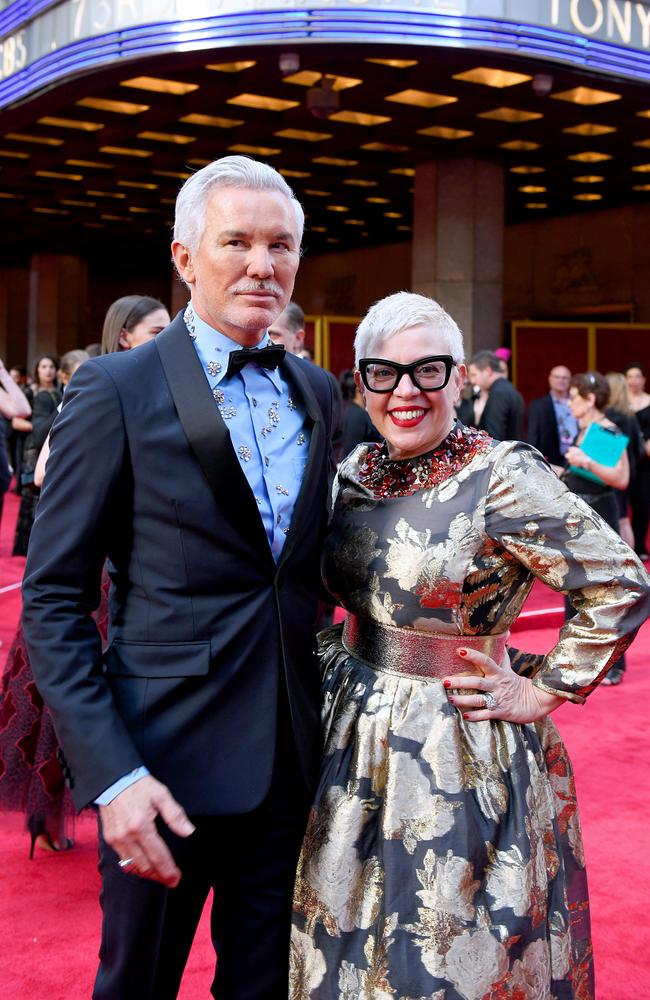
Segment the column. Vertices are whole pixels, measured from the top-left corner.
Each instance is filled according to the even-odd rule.
[[[502,341],[502,289],[503,267],[504,193],[503,168],[499,164],[467,158],[432,162],[419,165],[416,170],[414,197],[412,260],[412,287],[414,291],[434,297],[452,315],[464,333],[467,358],[480,349],[495,349]]]
[[[27,336],[27,352],[30,365],[39,354],[50,353],[59,357],[68,350],[82,347],[93,338],[85,328],[88,277],[86,262],[77,256],[47,253],[33,254],[30,263],[29,288],[29,312]]]

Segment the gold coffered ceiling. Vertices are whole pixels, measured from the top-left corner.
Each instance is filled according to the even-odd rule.
[[[283,74],[278,65],[283,48],[268,46],[227,51],[228,61],[215,62],[215,52],[189,52],[113,65],[70,82],[4,113],[0,142],[0,199],[5,222],[4,263],[10,263],[39,249],[81,253],[126,248],[167,255],[174,199],[182,181],[201,165],[228,153],[241,152],[267,160],[283,173],[305,206],[307,215],[306,250],[314,253],[410,239],[414,177],[418,163],[468,156],[503,163],[508,222],[647,201],[650,193],[643,180],[650,146],[650,87],[592,76],[558,66],[459,50],[409,47],[313,44],[285,47],[300,56],[299,69]],[[324,88],[332,98],[331,114],[309,98],[314,88]],[[534,183],[521,183],[525,175],[537,175]]]

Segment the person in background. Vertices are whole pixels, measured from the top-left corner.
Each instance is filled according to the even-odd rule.
[[[0,726],[0,810],[24,812],[30,839],[29,859],[33,858],[36,844],[43,850],[57,852],[67,850],[73,847],[73,823],[74,809],[69,792],[65,786],[63,771],[59,759],[59,748],[51,716],[36,687],[27,652],[22,625],[19,625],[8,653],[1,684],[3,711]],[[71,350],[62,357],[58,374],[60,384],[64,387],[77,369],[89,357],[84,350]],[[47,440],[35,467],[34,484],[41,487],[39,464],[47,445]],[[105,623],[106,612],[97,620]]]
[[[121,297],[113,302],[108,308],[103,325],[101,347],[101,355],[130,350],[152,339],[170,323],[169,313],[163,303],[153,297],[134,294]]]
[[[25,439],[29,431],[25,430],[21,431],[14,428],[13,423],[13,417],[6,417],[6,432],[8,443],[8,450],[9,462],[13,470],[15,479],[14,486],[14,492],[19,496],[21,491],[20,483],[23,451]],[[30,380],[26,366],[15,365],[10,368],[9,373],[13,381],[22,391],[29,404],[29,412],[22,416],[28,423],[28,419],[31,414],[31,403],[33,399],[33,393],[30,387]]]
[[[511,350],[506,347],[499,347],[494,350],[494,355],[500,360],[500,369],[503,375],[506,379],[510,379],[510,374],[509,367],[512,354]]]
[[[273,343],[283,345],[288,352],[299,357],[304,348],[305,330],[305,319],[304,312],[298,303],[290,301],[284,310],[270,326],[268,332]]]
[[[33,394],[32,411],[29,421],[17,417],[11,422],[15,430],[28,430],[24,444],[21,471],[21,500],[14,538],[13,555],[26,555],[38,499],[38,490],[35,488],[33,478],[36,461],[56,415],[62,396],[56,380],[59,365],[57,359],[50,355],[44,355],[38,358],[34,367],[35,375],[35,383],[32,387]]]
[[[571,376],[570,370],[565,365],[556,365],[550,371],[548,376],[549,392],[545,395],[532,400],[528,407],[526,440],[542,454],[551,465],[561,467],[565,465],[565,454],[575,439],[578,429],[577,421],[572,412],[569,401],[569,391]]]
[[[630,494],[632,517],[632,526],[635,542],[635,550],[644,561],[648,559],[647,537],[650,518],[650,395],[646,390],[646,369],[640,362],[634,361],[627,365],[623,371],[626,377],[630,407],[636,416],[643,438],[643,453],[638,463],[635,477]]]
[[[607,372],[606,377],[610,391],[609,402],[604,415],[615,424],[628,438],[627,452],[630,471],[628,488],[616,490],[616,494],[619,508],[619,524],[618,529],[621,536],[631,548],[634,548],[634,536],[629,515],[630,503],[630,492],[635,481],[638,464],[644,455],[643,437],[635,414],[630,405],[625,375],[620,372]]]
[[[312,357],[305,357],[304,341],[305,337],[305,313],[297,302],[291,300],[285,309],[269,327],[268,333],[273,343],[284,346],[287,352],[313,363]],[[334,458],[338,462],[344,453],[342,446],[343,403],[339,383],[335,376],[326,369],[322,369],[330,381],[335,402],[333,441],[332,443]],[[320,624],[324,623],[319,616]]]
[[[363,396],[356,383],[354,372],[350,370],[344,370],[339,377],[339,382],[343,404],[343,426],[341,450],[341,456],[345,457],[359,444],[363,442],[372,442],[381,443],[382,439],[369,418],[365,406]]]
[[[375,303],[359,326],[355,341],[356,363],[369,414],[386,445],[361,445],[339,467],[334,490],[334,509],[322,561],[325,585],[348,613],[345,622],[320,634],[324,752],[319,785],[304,841],[295,887],[290,998],[497,998],[592,1000],[594,991],[585,863],[570,759],[549,714],[569,701],[581,705],[605,675],[612,659],[628,645],[650,612],[650,579],[635,554],[557,478],[536,450],[519,441],[497,441],[454,420],[454,409],[465,375],[463,340],[455,321],[434,301],[419,295],[399,293]],[[535,660],[504,655],[508,634],[536,578],[570,595],[577,610],[548,654]]]
[[[12,420],[17,419],[27,420],[31,414],[31,407],[24,393],[17,382],[7,370],[2,359],[0,359],[0,417],[1,421],[0,444],[0,521],[2,516],[3,499],[10,486],[12,471],[10,461],[10,438],[12,430]]]
[[[524,401],[521,395],[503,374],[500,359],[492,352],[484,350],[473,355],[469,365],[469,377],[473,386],[478,386],[479,390],[487,392],[487,401],[477,425],[497,440],[518,440],[522,438],[524,418]]]
[[[598,462],[588,456],[580,446],[590,426],[594,424],[605,428],[613,434],[620,435],[620,429],[604,414],[609,398],[609,385],[604,376],[596,371],[573,375],[570,386],[570,406],[578,424],[578,433],[574,442],[566,453],[566,468],[559,474],[567,487],[594,510],[615,532],[619,533],[619,503],[616,492],[627,489],[630,479],[630,467],[627,452],[624,450],[615,466],[609,466]],[[626,669],[625,657],[622,653],[610,666],[607,674],[602,683],[606,685],[617,685],[621,683]],[[568,619],[575,615],[575,609],[566,597],[565,610]],[[598,477],[597,481],[583,477],[576,470],[583,469]]]

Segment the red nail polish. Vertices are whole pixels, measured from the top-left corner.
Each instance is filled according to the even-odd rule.
[[[465,657],[467,654],[467,650],[463,649],[459,650],[458,651],[458,655],[462,657]]]
[[[468,714],[463,714],[463,716],[462,716],[464,720],[468,720],[469,718]]]
[[[446,679],[446,680],[443,681],[443,686],[446,688],[450,688],[451,686],[451,681]]]
[[[450,704],[455,705],[455,701],[454,697],[450,696],[449,696],[448,700]]]

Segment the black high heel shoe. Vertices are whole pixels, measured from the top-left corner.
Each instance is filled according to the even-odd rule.
[[[29,860],[33,860],[36,842],[41,838],[44,838],[40,845],[44,850],[48,850],[54,852],[60,852],[69,850],[74,846],[74,842],[65,836],[60,843],[55,842],[46,827],[44,817],[33,814],[28,817],[27,824],[28,831],[30,835],[30,845]]]

